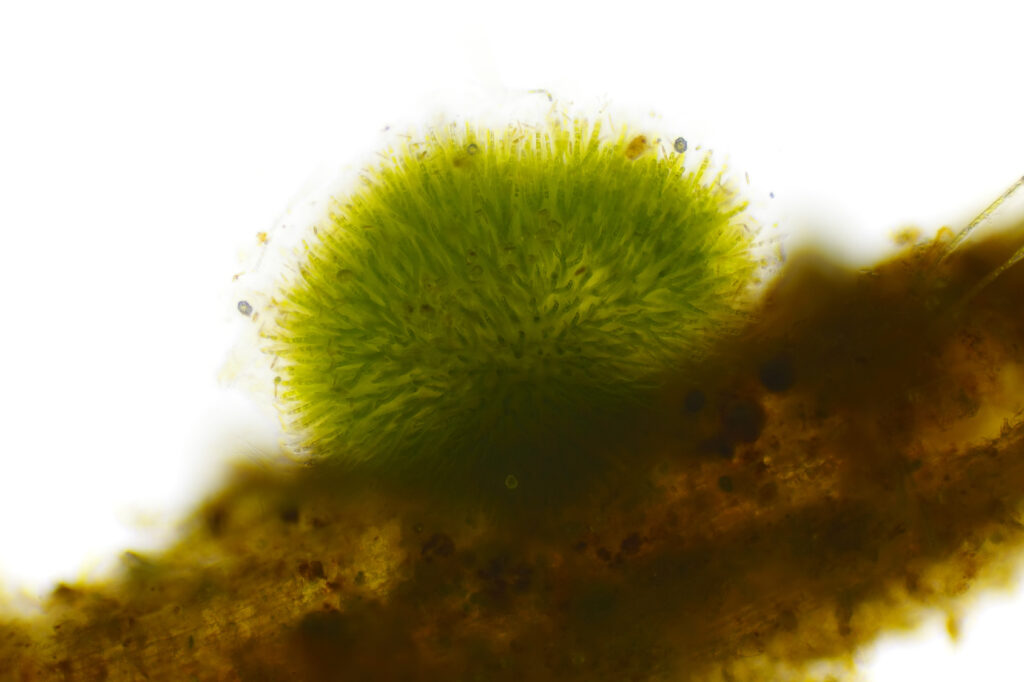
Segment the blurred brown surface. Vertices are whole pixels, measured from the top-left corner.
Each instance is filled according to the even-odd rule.
[[[969,587],[1005,579],[1021,544],[1020,504],[1024,494],[1024,267],[1011,268],[978,292],[975,285],[1009,258],[1024,238],[1018,229],[1000,236],[966,245],[939,267],[940,245],[919,245],[872,269],[852,273],[812,254],[793,257],[775,280],[744,334],[678,372],[643,410],[623,412],[621,422],[592,439],[600,474],[561,500],[517,505],[514,499],[486,508],[332,470],[330,466],[241,466],[231,482],[204,504],[179,542],[165,553],[126,560],[125,573],[105,583],[58,587],[39,619],[10,618],[0,626],[0,680],[718,680],[805,679],[815,659],[840,661],[887,629],[909,626],[926,605],[954,610]]]

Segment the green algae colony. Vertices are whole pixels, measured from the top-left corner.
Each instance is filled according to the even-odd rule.
[[[286,366],[284,404],[313,460],[239,469],[232,481],[204,504],[179,542],[162,554],[129,557],[123,574],[104,584],[63,585],[52,593],[44,616],[0,624],[0,680],[798,680],[843,677],[848,656],[886,630],[911,626],[926,606],[956,611],[969,587],[1005,580],[1021,545],[1020,509],[1024,491],[1024,318],[1019,313],[1024,271],[1008,267],[1024,237],[1024,226],[984,240],[974,237],[952,250],[946,236],[911,246],[874,267],[852,272],[812,252],[792,256],[756,303],[743,298],[752,270],[733,201],[639,135],[561,148],[563,163],[603,160],[589,176],[640,192],[619,200],[586,193],[584,206],[636,217],[628,229],[634,245],[574,250],[550,220],[566,229],[568,203],[530,201],[532,229],[482,239],[480,272],[515,264],[522,286],[508,290],[412,289],[409,279],[383,276],[366,249],[378,247],[434,273],[445,269],[453,280],[475,271],[472,257],[427,251],[460,241],[404,241],[371,226],[342,247],[328,237],[310,247],[301,293],[276,297],[283,316],[267,338]],[[661,308],[636,307],[636,300],[561,312],[548,329],[591,311],[616,311],[605,334],[582,334],[564,347],[581,371],[563,375],[555,358],[535,361],[518,374],[449,358],[455,338],[477,362],[516,366],[515,324],[534,291],[546,291],[565,308],[586,289],[579,268],[614,293],[615,256],[638,267],[617,271]],[[420,197],[387,202],[415,217],[434,177],[457,183],[475,230],[502,221],[474,217],[472,173],[500,171],[489,150],[510,154],[509,138],[471,131],[477,138],[441,137],[422,176],[377,176],[392,188],[418,177]],[[393,357],[429,359],[430,367],[373,401],[365,389],[343,404],[324,404],[334,383],[357,387],[367,372],[338,359],[382,350],[386,333],[403,349]],[[645,253],[635,233],[649,219],[665,218],[685,247],[703,254],[687,264],[656,260],[666,245]],[[317,305],[338,315],[353,296],[361,324],[317,324],[310,285],[332,270],[346,293]],[[495,348],[490,354],[455,333],[468,327],[463,317],[441,322],[454,300],[465,304],[458,316],[513,293],[522,297],[474,328]],[[457,391],[476,366],[481,373],[474,389],[508,397],[513,409],[496,411]],[[639,282],[671,265],[697,277],[661,288]],[[557,352],[557,341],[531,326],[521,354]],[[527,399],[540,375],[540,405],[556,414],[541,413]],[[361,214],[358,201],[336,215],[340,225]],[[590,140],[579,125],[562,130],[568,140]],[[536,248],[504,251],[510,236]],[[391,429],[397,408],[409,424]],[[544,177],[564,177],[553,160]]]
[[[362,187],[342,201],[305,250],[299,276],[285,285],[274,301],[268,348],[276,359],[288,423],[310,453],[389,476],[400,475],[456,496],[474,490],[493,497],[513,478],[520,495],[557,504],[570,484],[580,485],[600,464],[594,457],[575,462],[572,435],[589,432],[658,386],[666,370],[700,354],[739,323],[739,309],[754,267],[749,251],[753,235],[738,219],[743,207],[706,172],[707,161],[693,172],[683,173],[683,154],[658,154],[644,135],[602,136],[601,126],[578,121],[535,128],[515,125],[502,132],[448,128],[390,154],[386,164],[364,175]]]

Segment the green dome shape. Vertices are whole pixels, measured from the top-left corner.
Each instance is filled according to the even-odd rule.
[[[365,172],[363,185],[339,203],[305,248],[297,275],[274,298],[268,350],[275,355],[283,420],[308,453],[353,467],[508,494],[524,494],[543,480],[550,488],[586,472],[592,460],[565,433],[596,433],[621,405],[635,404],[666,372],[699,355],[737,323],[755,266],[750,253],[751,232],[736,218],[743,208],[717,178],[707,179],[708,158],[693,172],[684,171],[683,154],[659,149],[641,134],[603,135],[600,124],[577,120],[531,128],[515,125],[503,131],[451,126],[387,154],[385,163]]]

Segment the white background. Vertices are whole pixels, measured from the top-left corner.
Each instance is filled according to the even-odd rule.
[[[955,11],[939,3],[643,3],[343,3],[331,4],[39,2],[4,1],[0,6],[0,440],[0,570],[9,598],[28,601],[52,581],[102,572],[123,548],[152,546],[171,531],[176,516],[213,484],[226,454],[256,457],[275,442],[275,423],[240,391],[216,383],[234,339],[249,323],[236,312],[231,277],[259,252],[255,234],[292,220],[311,188],[372,151],[384,126],[430,122],[438,113],[498,110],[530,89],[545,88],[565,100],[604,103],[638,116],[657,111],[662,126],[725,158],[737,176],[749,175],[752,210],[795,240],[814,234],[857,261],[882,253],[887,233],[910,223],[932,232],[942,224],[963,225],[1024,171],[1024,112],[1018,4],[967,4]],[[965,619],[965,639],[953,648],[935,620],[927,637],[884,646],[861,657],[867,679],[1008,680],[1024,677],[1015,634],[1024,624],[1024,600],[995,595]]]

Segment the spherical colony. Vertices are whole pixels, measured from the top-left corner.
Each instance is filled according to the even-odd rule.
[[[284,419],[308,453],[380,472],[402,472],[425,479],[463,471],[462,482],[517,491],[561,465],[556,450],[540,452],[562,427],[637,399],[673,367],[700,354],[737,323],[755,266],[750,254],[751,232],[738,220],[743,208],[716,178],[707,178],[708,158],[691,172],[685,171],[683,154],[661,151],[646,135],[604,134],[600,125],[580,120],[531,128],[515,125],[503,131],[451,126],[387,154],[385,163],[366,172],[362,186],[337,204],[328,221],[305,246],[297,275],[276,294],[268,350],[276,356]]]

